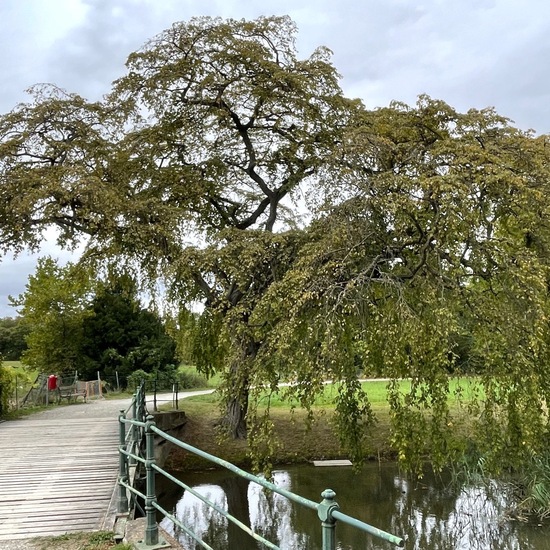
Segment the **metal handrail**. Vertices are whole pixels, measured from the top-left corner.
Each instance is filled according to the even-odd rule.
[[[315,510],[322,524],[322,550],[336,550],[335,527],[338,520],[398,547],[404,547],[404,539],[379,529],[341,512],[335,500],[336,494],[330,488],[321,493],[323,499],[320,503],[308,499],[279,487],[240,468],[231,463],[192,446],[158,429],[151,414],[143,418],[144,409],[137,408],[132,419],[126,417],[127,411],[122,410],[119,419],[120,442],[119,447],[119,489],[118,512],[122,514],[128,512],[128,502],[127,491],[144,499],[145,503],[146,524],[144,545],[154,547],[159,544],[158,526],[156,522],[156,510],[160,511],[167,518],[189,535],[204,548],[211,549],[204,541],[156,502],[155,485],[155,471],[161,474],[171,481],[194,495],[269,548],[273,550],[280,550],[277,546],[263,537],[176,478],[155,464],[154,453],[154,434],[183,449],[227,469],[240,476],[305,507]],[[138,462],[146,466],[146,494],[139,492],[128,481],[128,465],[130,461]],[[132,436],[128,445],[126,434],[126,425],[131,426],[129,432],[135,434],[137,429],[144,432],[146,443],[146,458],[132,452],[136,443]],[[139,391],[134,396],[135,400],[144,399],[144,393],[138,395]]]

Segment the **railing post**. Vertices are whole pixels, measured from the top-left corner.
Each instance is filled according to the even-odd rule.
[[[140,422],[145,422],[145,400],[144,383],[142,380],[137,389],[136,394],[136,419]],[[137,440],[138,440],[140,447],[144,436],[144,429],[140,427],[136,427]]]
[[[154,434],[150,427],[155,425],[153,415],[148,415],[146,421],[146,463],[146,497],[145,506],[146,520],[145,541],[146,545],[151,546],[157,545],[159,541],[158,530],[158,526],[156,520],[156,510],[153,504],[156,500],[155,483],[155,472],[152,466],[155,462],[154,453]]]
[[[122,451],[125,447],[126,442],[125,441],[126,435],[125,424],[122,419],[125,419],[125,413],[124,409],[121,409],[119,419],[119,483],[118,492],[119,490],[117,508],[119,514],[128,513],[128,507],[127,490],[120,482],[127,483],[128,481],[128,473],[127,458]]]
[[[135,415],[136,420],[141,421],[141,387],[142,386],[138,385],[135,392],[136,398],[136,417]]]
[[[335,528],[336,522],[332,517],[332,511],[339,508],[338,504],[334,500],[336,495],[334,491],[330,489],[327,489],[321,493],[323,500],[319,505],[318,510],[318,515],[322,522],[322,550],[336,550]]]
[[[131,439],[132,443],[131,448],[131,452],[138,455],[138,426],[132,423],[131,430]],[[136,391],[133,396],[132,407],[132,420],[139,420],[137,417],[138,404],[137,403],[138,396],[138,392]],[[136,464],[136,460],[132,457],[129,457],[129,465],[132,466]]]

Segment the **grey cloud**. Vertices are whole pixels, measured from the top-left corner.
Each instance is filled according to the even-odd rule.
[[[15,260],[9,255],[1,259],[0,268],[0,317],[13,317],[17,315],[17,310],[9,305],[9,295],[15,297],[24,291],[25,284],[29,275],[34,272],[36,264],[36,256],[22,255]]]
[[[96,100],[109,90],[110,82],[120,76],[128,53],[141,45],[145,25],[148,20],[131,8],[134,2],[109,2],[102,0],[86,3],[88,12],[85,21],[72,29],[56,43],[49,59],[50,71],[53,82],[71,91],[76,91],[91,100]]]
[[[34,83],[48,81],[94,100],[109,91],[111,81],[123,74],[126,56],[176,21],[202,15],[242,18],[288,14],[296,21],[299,31],[297,42],[301,55],[309,55],[316,46],[325,45],[334,51],[334,65],[343,76],[342,86],[348,95],[362,98],[368,107],[385,106],[393,99],[414,103],[418,95],[424,93],[443,100],[460,110],[495,106],[498,112],[516,121],[517,126],[550,132],[550,75],[547,70],[550,47],[550,4],[545,0],[530,0],[528,4],[509,0],[463,0],[457,3],[434,0],[339,0],[185,0],[88,0],[80,3],[76,0],[0,0],[0,75],[0,109],[5,112],[24,99],[23,90]],[[30,266],[23,257],[14,262],[0,259],[0,316],[5,308],[7,294],[18,294],[23,290]]]
[[[124,74],[124,64],[129,54],[143,46],[146,42],[178,20],[186,20],[196,15],[221,15],[217,2],[205,2],[193,1],[182,3],[175,0],[160,2],[152,0],[85,0],[87,15],[82,24],[76,26],[57,42],[48,61],[53,82],[71,91],[75,91],[92,100],[98,99],[109,90],[111,82]]]
[[[517,125],[523,128],[533,127],[540,132],[547,132],[550,127],[550,109],[548,102],[550,78],[546,70],[550,44],[550,5],[537,0],[531,3],[528,10],[521,4],[510,2],[482,2],[467,0],[459,3],[434,2],[419,2],[415,8],[401,12],[401,3],[391,3],[391,9],[385,6],[383,16],[377,16],[368,23],[358,17],[346,20],[349,25],[347,33],[339,33],[338,43],[335,47],[335,63],[344,75],[343,85],[348,93],[362,97],[369,107],[385,105],[392,99],[413,103],[418,95],[424,93],[446,101],[460,110],[493,106],[504,115],[515,120]],[[369,33],[368,41],[363,35],[364,31]]]
[[[17,103],[23,99],[23,91],[33,83],[44,78],[46,73],[43,69],[44,65],[41,61],[41,55],[40,40],[31,23],[34,10],[33,2],[25,3],[19,3],[16,9],[13,4],[0,2],[0,34],[2,38],[2,46],[0,58],[0,72],[2,79],[2,84],[0,88],[0,108],[4,111],[11,110]]]

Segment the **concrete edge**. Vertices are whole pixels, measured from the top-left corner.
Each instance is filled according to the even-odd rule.
[[[119,516],[117,509],[118,489],[118,480],[115,484],[108,506],[102,521],[99,526],[99,529],[105,531],[115,531],[116,522]]]
[[[146,522],[146,518],[136,518],[136,519],[126,521],[125,530],[124,542],[132,545],[133,547],[138,549],[143,547],[143,541],[145,534]],[[185,550],[176,539],[159,526],[159,545],[152,547],[150,546],[146,548],[151,548],[179,550]]]

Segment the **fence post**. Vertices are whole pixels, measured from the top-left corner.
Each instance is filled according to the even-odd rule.
[[[146,519],[145,542],[147,546],[153,546],[159,544],[158,527],[156,520],[156,510],[153,504],[156,500],[155,483],[155,472],[152,466],[155,462],[154,453],[154,434],[150,427],[155,425],[154,418],[152,415],[148,415],[146,421],[146,463],[146,496],[145,507]]]
[[[334,500],[336,495],[334,491],[330,489],[327,489],[321,493],[323,500],[319,505],[318,510],[318,515],[322,523],[322,550],[336,550],[335,528],[336,522],[332,517],[332,511],[339,508],[338,504]]]
[[[119,418],[119,491],[117,509],[120,514],[128,513],[128,502],[126,489],[120,482],[128,483],[128,473],[127,458],[122,451],[125,447],[125,439],[126,435],[125,424],[122,419],[125,419],[125,410],[121,408]]]

